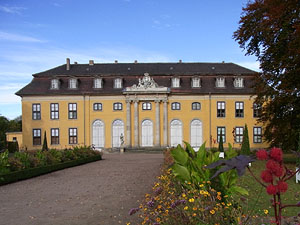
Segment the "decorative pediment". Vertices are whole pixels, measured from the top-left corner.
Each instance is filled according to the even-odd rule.
[[[140,92],[151,92],[149,93],[157,92],[161,93],[162,92],[169,92],[169,91],[168,87],[166,87],[158,86],[158,85],[154,80],[148,73],[144,73],[144,77],[138,79],[138,84],[134,84],[133,86],[129,87],[126,88],[124,92],[128,93],[129,92],[135,92],[133,93]]]

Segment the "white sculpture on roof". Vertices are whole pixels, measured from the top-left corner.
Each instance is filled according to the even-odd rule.
[[[138,84],[136,85],[135,83],[134,85],[130,87],[126,87],[125,92],[164,92],[168,91],[168,88],[166,87],[162,87],[157,84],[152,77],[150,77],[149,73],[144,73],[144,77],[138,79]]]

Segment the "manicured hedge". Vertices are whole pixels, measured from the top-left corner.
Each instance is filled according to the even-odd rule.
[[[76,166],[95,161],[103,159],[101,155],[96,155],[90,157],[69,161],[62,163],[40,167],[31,168],[19,171],[11,172],[7,174],[1,175],[0,176],[0,185],[2,185],[30,178],[55,171],[63,169],[70,167]]]

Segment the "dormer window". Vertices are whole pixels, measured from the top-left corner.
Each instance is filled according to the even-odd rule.
[[[76,89],[78,85],[77,79],[75,78],[70,78],[69,81],[69,88],[72,89]]]
[[[234,79],[234,87],[237,88],[243,88],[244,86],[244,79],[240,77],[238,77]]]
[[[193,79],[192,77],[192,81],[191,84],[192,88],[197,88],[201,87],[200,78],[198,77],[194,77]]]
[[[114,81],[114,88],[122,88],[122,79],[120,78],[116,78]]]
[[[59,89],[59,80],[57,79],[52,79],[51,81],[51,85],[50,89]]]
[[[180,78],[176,77],[172,78],[172,86],[173,88],[177,88],[180,87]]]
[[[216,87],[219,88],[224,88],[225,86],[225,78],[223,77],[218,77],[216,80]]]
[[[102,88],[102,78],[95,78],[94,81],[94,88]]]

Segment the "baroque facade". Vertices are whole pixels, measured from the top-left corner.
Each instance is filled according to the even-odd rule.
[[[67,148],[77,145],[92,145],[96,148],[118,148],[123,144],[125,148],[158,147],[176,146],[187,140],[196,150],[205,141],[207,147],[217,147],[221,132],[225,144],[230,143],[236,148],[241,144],[244,125],[248,124],[250,144],[251,148],[267,147],[262,138],[263,127],[256,122],[260,112],[260,108],[254,104],[253,80],[256,72],[232,63],[184,63],[180,61],[176,63],[125,63],[103,63],[95,64],[93,60],[86,64],[72,64],[68,58],[65,64],[37,74],[33,74],[33,80],[26,86],[20,90],[16,94],[22,97],[23,135],[23,146],[28,149],[37,149],[41,148],[43,137],[45,130],[50,148]]]

